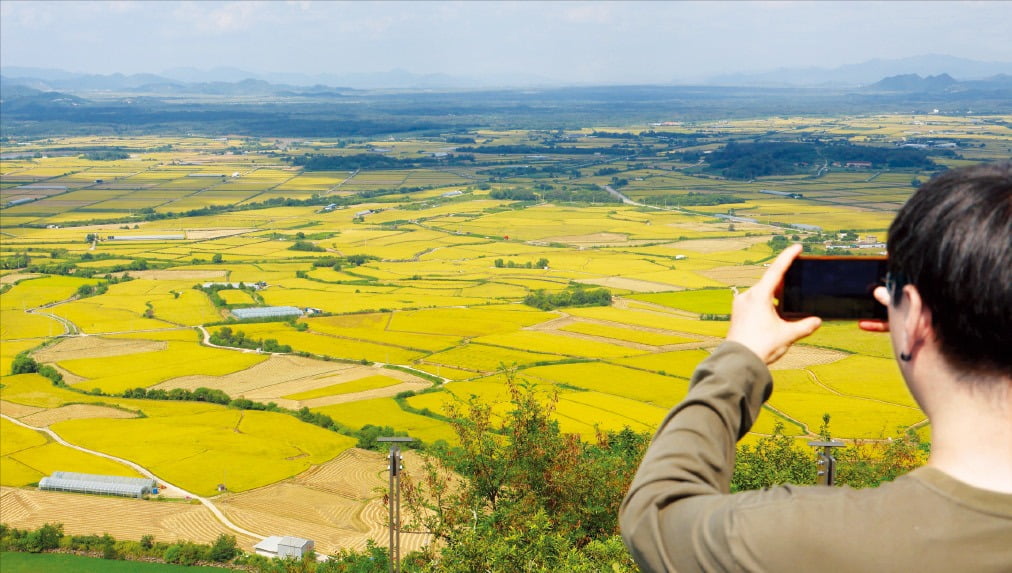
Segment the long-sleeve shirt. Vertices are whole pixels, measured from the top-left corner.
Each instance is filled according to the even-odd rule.
[[[877,488],[856,490],[846,487],[784,485],[757,491],[728,493],[737,441],[748,432],[773,388],[769,370],[755,354],[738,343],[726,342],[696,368],[687,397],[668,414],[654,437],[619,512],[623,538],[642,571],[777,571],[870,572],[888,571],[937,572],[1012,572],[1012,495],[972,487],[932,467],[922,467]]]

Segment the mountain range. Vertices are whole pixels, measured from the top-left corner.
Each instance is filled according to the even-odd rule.
[[[537,75],[521,75],[491,78],[463,77],[444,74],[417,74],[399,69],[375,73],[338,74],[264,73],[232,68],[201,70],[190,68],[173,68],[158,74],[113,74],[105,75],[74,73],[63,70],[7,66],[0,70],[6,83],[27,86],[43,91],[93,92],[110,91],[134,91],[168,93],[270,94],[279,91],[304,92],[308,89],[322,92],[345,89],[472,89],[496,87],[560,87],[557,82]],[[1004,74],[1012,76],[1012,62],[984,62],[943,55],[926,55],[901,59],[880,59],[832,68],[784,68],[771,71],[719,75],[690,82],[681,79],[665,82],[669,85],[703,85],[789,87],[826,87],[851,88],[871,85],[887,77],[906,75],[933,76],[947,75],[958,82],[983,79]]]

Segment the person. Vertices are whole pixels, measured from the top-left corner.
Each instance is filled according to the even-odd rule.
[[[734,298],[727,339],[695,370],[687,397],[666,416],[648,449],[620,509],[620,524],[626,545],[643,571],[824,571],[1012,572],[1012,162],[949,170],[923,185],[899,211],[888,235],[889,275],[873,296],[887,307],[888,321],[861,321],[864,330],[888,331],[903,379],[932,424],[932,443],[928,464],[877,488],[857,490],[845,487],[784,485],[755,491],[729,493],[736,441],[747,433],[773,388],[768,366],[782,356],[792,344],[820,327],[817,316],[792,322],[781,319],[774,310],[774,291],[801,248],[795,244],[780,254],[757,284]]]

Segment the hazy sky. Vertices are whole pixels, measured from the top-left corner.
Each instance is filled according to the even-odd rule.
[[[113,2],[0,0],[0,65],[56,68],[85,73],[158,73],[174,67],[234,67],[257,72],[345,73],[384,72],[397,68],[416,73],[437,73],[486,78],[502,75],[533,75],[568,82],[613,83],[664,83],[734,72],[758,72],[784,67],[834,67],[879,58],[889,59],[928,54],[945,54],[986,61],[1012,61],[1012,2],[785,2],[779,1],[707,2],[475,2],[334,2],[330,1],[192,2],[118,1]]]

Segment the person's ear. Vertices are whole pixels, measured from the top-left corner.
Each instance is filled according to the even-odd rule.
[[[917,354],[926,342],[934,339],[931,311],[925,306],[916,286],[907,284],[903,287],[904,305],[906,309],[902,319],[903,344],[905,348],[900,348],[901,358],[905,355],[907,361]]]

